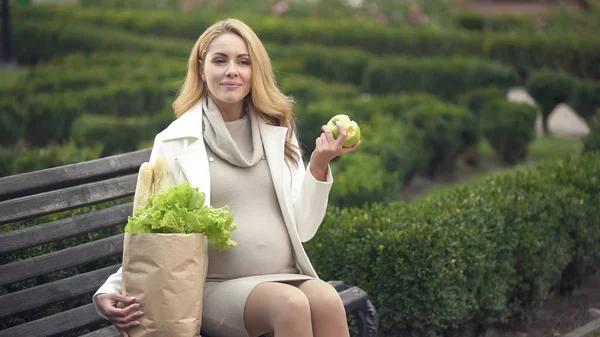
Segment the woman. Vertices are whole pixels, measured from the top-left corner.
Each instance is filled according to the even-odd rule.
[[[346,135],[342,125],[339,138],[335,141],[330,130],[324,126],[308,165],[304,167],[296,135],[291,99],[282,94],[277,87],[268,55],[262,43],[253,31],[241,21],[230,19],[213,24],[200,36],[191,53],[186,80],[173,105],[177,119],[156,136],[150,162],[154,162],[158,156],[166,156],[173,185],[186,181],[207,194],[207,202],[216,208],[228,204],[238,226],[232,237],[239,243],[236,247],[222,252],[209,245],[208,252],[209,264],[203,302],[202,333],[214,337],[258,336],[271,331],[278,337],[349,337],[344,308],[335,289],[318,278],[301,244],[314,236],[325,215],[329,191],[333,180],[329,165],[333,158],[356,149],[358,144],[351,148],[342,148]],[[109,277],[93,298],[99,314],[112,322],[125,337],[127,330],[137,324],[143,310],[135,300],[121,296],[121,269]],[[120,302],[126,304],[123,310],[116,305]]]

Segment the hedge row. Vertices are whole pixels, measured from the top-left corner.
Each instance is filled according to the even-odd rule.
[[[536,108],[528,105],[509,102],[503,97],[501,89],[496,89],[500,94],[476,111],[471,111],[468,103],[460,105],[439,99],[429,94],[412,94],[338,100],[325,99],[300,108],[297,112],[300,143],[304,145],[304,153],[311,153],[315,146],[314,141],[321,132],[321,126],[336,114],[347,114],[361,126],[361,132],[364,142],[352,156],[343,156],[334,162],[333,169],[336,173],[336,183],[333,188],[331,198],[332,204],[341,206],[360,205],[366,202],[397,200],[402,187],[417,173],[433,176],[452,174],[459,157],[466,155],[476,147],[482,137],[487,137],[496,151],[506,162],[513,163],[524,159],[528,144],[533,136]]]
[[[485,60],[458,58],[447,59],[439,58],[420,58],[414,59],[391,58],[370,62],[364,73],[363,84],[363,90],[371,93],[384,94],[408,92],[429,92],[448,100],[455,100],[464,92],[484,86],[493,86],[505,89],[517,84],[517,74],[510,68],[501,64]]]
[[[5,133],[1,139],[3,145],[10,145],[15,143],[19,138],[23,137],[33,146],[43,146],[53,141],[61,142],[69,138],[70,129],[73,122],[78,116],[90,113],[117,116],[152,116],[164,107],[167,101],[173,101],[177,86],[167,82],[137,82],[135,83],[115,84],[105,87],[94,87],[83,90],[31,95],[25,96],[22,102],[18,102],[13,98],[4,98],[0,100],[0,106],[3,113],[2,118],[7,121],[0,126]]]
[[[459,101],[468,107],[475,116],[475,126],[479,131],[479,135],[486,138],[505,163],[515,164],[526,159],[527,151],[527,146],[534,136],[534,125],[537,115],[538,107],[527,103],[511,102],[506,99],[506,90],[496,87],[483,87],[466,92],[461,96]],[[476,163],[477,157],[469,158]]]
[[[431,336],[472,335],[472,328],[485,327],[527,314],[546,299],[553,289],[572,289],[573,282],[582,280],[599,260],[600,213],[597,207],[600,199],[600,152],[573,159],[567,159],[510,175],[490,178],[475,186],[456,190],[434,200],[426,200],[418,204],[393,203],[388,205],[376,204],[359,208],[342,209],[331,207],[316,237],[307,243],[307,252],[323,279],[343,279],[366,290],[381,315],[381,336]]]
[[[100,145],[89,147],[83,147],[77,146],[72,142],[61,145],[51,145],[40,148],[30,148],[21,143],[11,148],[0,147],[0,177],[18,174],[60,166],[100,158],[104,147]]]
[[[597,14],[592,11],[571,11],[567,12],[560,10],[556,10],[542,15],[499,13],[494,13],[489,16],[490,24],[489,28],[494,31],[519,31],[523,33],[527,33],[546,34],[556,36],[562,36],[579,33],[588,34],[600,30],[600,23],[597,19]],[[487,28],[486,25],[487,16],[483,13],[462,11],[455,14],[455,21],[458,26],[468,30],[481,31]]]
[[[73,53],[63,58],[59,57],[52,59],[50,63],[34,67],[26,75],[19,78],[10,89],[10,94],[21,98],[31,94],[59,92],[69,90],[80,90],[92,87],[99,87],[117,84],[131,83],[148,81],[155,82],[177,80],[183,80],[186,72],[186,62],[179,59],[170,58],[160,54],[149,54],[114,52],[104,52],[100,51],[91,54]]]
[[[547,69],[544,69],[533,72],[526,82],[526,88],[528,92],[539,104],[542,112],[544,129],[547,130],[547,119],[550,114],[559,103],[566,103],[578,113],[583,118],[588,121],[594,116],[596,109],[600,108],[600,82],[580,79],[561,72],[555,72]]]
[[[524,77],[533,69],[544,67],[563,70],[578,76],[600,78],[600,70],[597,66],[600,62],[600,43],[595,39],[579,34],[568,39],[529,35],[525,36],[521,33],[495,33],[487,34],[457,30],[447,31],[435,31],[424,29],[405,27],[399,29],[369,21],[364,21],[357,24],[356,19],[337,20],[280,18],[242,14],[236,16],[246,21],[264,41],[282,44],[308,43],[332,46],[354,46],[379,55],[390,54],[404,54],[416,56],[474,56],[496,60],[511,65]],[[230,15],[209,13],[204,14],[188,14],[163,10],[117,10],[63,6],[16,7],[15,16],[24,20],[51,18],[62,22],[94,24],[110,27],[117,27],[144,34],[182,38],[197,39],[203,30],[211,24]]]
[[[456,58],[448,59],[435,57],[421,58],[378,58],[371,54],[346,48],[336,48],[301,45],[297,46],[267,45],[278,74],[283,74],[289,71],[299,71],[332,82],[345,82],[359,86],[362,91],[383,94],[405,91],[410,92],[428,91],[447,99],[453,99],[464,91],[484,85],[492,85],[506,87],[516,84],[518,80],[517,74],[509,67],[496,62],[470,58]],[[105,32],[97,35],[97,28],[86,26],[61,26],[55,30],[45,29],[44,25],[54,26],[50,21],[42,24],[37,23],[29,28],[38,30],[40,34],[48,34],[44,39],[61,41],[52,45],[52,49],[44,52],[44,59],[69,51],[71,45],[77,45],[77,38],[70,32],[91,32],[86,38],[90,46],[101,46],[103,50],[129,50],[138,52],[163,52],[168,56],[187,57],[188,50],[193,45],[192,41],[179,41],[176,49],[170,49],[175,42],[157,38],[153,39],[123,32]],[[174,60],[172,65],[166,66],[164,71],[170,74],[179,72]],[[33,46],[35,42],[31,41],[31,47],[35,50],[44,50]],[[92,52],[84,47],[83,51]],[[181,60],[182,68],[186,64]],[[22,27],[23,32],[29,30]],[[23,57],[31,53],[27,51]]]

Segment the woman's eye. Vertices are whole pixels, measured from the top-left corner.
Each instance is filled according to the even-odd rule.
[[[215,58],[214,63],[223,63],[226,62],[222,59],[216,59]]]
[[[250,65],[250,61],[248,60],[241,60],[240,63],[244,65]]]

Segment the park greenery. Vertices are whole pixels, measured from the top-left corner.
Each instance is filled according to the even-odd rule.
[[[475,326],[484,328],[524,318],[553,293],[568,293],[594,271],[600,258],[598,221],[600,197],[600,41],[600,8],[581,13],[552,12],[542,16],[498,14],[490,20],[476,12],[454,12],[455,1],[420,0],[401,5],[382,0],[351,6],[345,1],[252,1],[134,0],[120,1],[82,0],[78,5],[15,5],[12,11],[13,51],[18,67],[2,70],[0,84],[0,177],[69,164],[151,147],[154,135],[175,119],[171,105],[186,73],[187,58],[196,39],[207,26],[222,18],[237,17],[248,23],[266,44],[282,91],[295,98],[300,143],[307,160],[322,126],[335,114],[348,114],[361,125],[362,143],[356,153],[336,159],[332,166],[334,181],[327,215],[318,235],[305,246],[322,279],[342,279],[367,291],[381,316],[381,336],[462,336]],[[451,175],[464,165],[477,166],[491,158],[502,163],[509,172],[488,174],[468,183],[439,190],[408,203],[400,199],[401,193],[416,175],[433,180]],[[548,116],[559,103],[568,103],[592,130],[584,141],[553,139],[545,126],[545,135],[537,139],[533,128],[539,112],[546,127]],[[122,226],[0,257],[0,264],[34,256],[124,231]],[[34,225],[126,201],[118,201],[0,227],[1,232]],[[87,270],[85,266],[58,273],[43,280],[28,280],[0,289],[1,294]],[[506,99],[509,88],[526,87],[536,104],[518,103]],[[41,316],[36,312],[2,321],[0,329]],[[59,311],[89,300],[88,296],[47,309]],[[97,262],[105,266],[118,257]]]

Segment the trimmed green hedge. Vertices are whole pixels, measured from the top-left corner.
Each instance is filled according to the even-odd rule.
[[[292,96],[298,105],[304,105],[327,98],[330,99],[343,99],[356,98],[359,94],[359,89],[350,84],[338,83],[328,83],[316,77],[297,74],[280,74],[278,81],[279,87],[284,94]]]
[[[81,147],[77,146],[72,142],[61,145],[51,145],[40,148],[29,148],[20,143],[10,148],[6,147],[0,147],[0,176],[7,176],[55,167],[95,159],[100,158],[103,150],[103,145],[98,145],[91,147]]]
[[[107,156],[115,154],[137,150],[140,143],[150,140],[160,131],[156,126],[153,119],[145,116],[139,117],[119,117],[85,114],[76,119],[73,123],[71,131],[71,139],[78,147],[88,147],[102,145],[103,149],[101,156]]]
[[[61,142],[69,138],[72,123],[78,116],[86,114],[98,114],[125,117],[130,116],[153,116],[165,106],[166,102],[172,102],[175,96],[178,85],[175,81],[150,80],[128,83],[115,83],[102,87],[93,87],[76,91],[72,90],[50,93],[30,94],[23,97],[23,101],[15,104],[13,99],[7,98],[0,100],[3,116],[10,123],[5,125],[11,128],[11,133],[7,133],[5,146],[13,143],[18,137],[22,136],[33,146],[44,146],[51,142]]]
[[[535,122],[537,115],[537,107],[526,103],[511,102],[504,99],[489,102],[483,110],[481,118],[483,135],[487,138],[494,149],[506,164],[516,164],[523,161],[527,158],[527,150],[528,144],[532,141],[535,136],[534,131]]]
[[[557,105],[561,103],[567,103],[583,118],[589,121],[594,116],[596,109],[600,108],[600,82],[596,81],[578,79],[562,72],[557,72],[545,69],[532,72],[526,83],[526,88],[528,92],[540,105],[544,120],[544,127],[547,131],[547,118]]]
[[[473,122],[473,116],[466,107],[447,102],[429,94],[414,94],[406,95],[374,96],[370,98],[349,100],[325,100],[310,104],[298,113],[298,124],[300,141],[307,149],[308,154],[314,149],[315,139],[321,134],[321,127],[333,116],[340,113],[347,114],[361,125],[370,124],[377,128],[386,127],[380,122],[376,122],[376,116],[392,115],[396,121],[423,131],[423,144],[425,151],[419,146],[414,146],[414,150],[420,152],[427,158],[424,166],[411,162],[403,162],[410,169],[402,169],[403,172],[414,172],[418,169],[431,176],[441,173],[448,174],[453,171],[456,159],[462,150],[476,141],[476,126]],[[390,144],[400,151],[401,144]],[[401,151],[413,151],[405,147]],[[418,156],[417,162],[421,163],[422,158]],[[400,180],[404,181],[405,176],[399,176]]]
[[[16,100],[9,97],[0,99],[0,146],[8,146],[16,143],[18,139],[24,136],[26,126],[28,119],[27,110],[22,107]]]
[[[358,149],[350,155],[343,155],[332,164],[332,170],[336,181],[333,185],[330,197],[330,204],[341,207],[360,206],[366,203],[381,202],[388,203],[400,199],[402,188],[417,171],[425,168],[432,155],[425,147],[425,131],[412,126],[402,123],[390,115],[377,114],[371,117],[368,122],[360,122],[362,143]]]
[[[596,115],[596,119],[590,123],[590,134],[584,138],[584,152],[600,151],[600,108],[599,108]]]
[[[523,103],[511,102],[506,99],[506,89],[495,87],[483,87],[466,92],[460,96],[459,101],[470,109],[474,114],[475,123],[480,136],[487,138],[498,155],[505,163],[514,164],[523,160],[527,157],[528,144],[534,138],[534,125],[539,107]],[[468,159],[476,162],[475,158]]]
[[[505,31],[514,30],[529,31],[533,32],[536,28],[538,17],[533,15],[523,14],[493,13],[489,18],[491,24],[489,28],[494,31]],[[486,27],[486,15],[476,12],[471,12],[461,11],[454,14],[457,25],[462,28],[475,31],[483,31]]]
[[[502,88],[507,88],[517,84],[517,74],[509,67],[498,63],[485,60],[458,58],[447,59],[437,58],[385,58],[370,63],[364,74],[363,91],[380,94],[411,92],[429,92],[448,100],[457,100],[459,95],[466,91],[485,86],[494,86]]]
[[[588,267],[597,262],[600,251],[596,243],[600,238],[598,222],[600,214],[597,208],[600,190],[600,153],[574,159],[566,159],[509,175],[489,178],[473,187],[460,188],[437,199],[428,199],[418,204],[394,203],[388,205],[376,204],[360,208],[342,209],[331,207],[317,236],[307,243],[307,251],[321,277],[325,279],[341,279],[365,289],[381,315],[381,336],[427,336],[466,335],[473,332],[468,328],[480,324],[485,327],[527,314],[548,297],[549,292],[570,280],[562,274],[575,263]]]
[[[556,38],[532,35],[527,36],[521,33],[493,33],[487,34],[460,30],[438,31],[409,27],[398,28],[369,21],[358,21],[354,19],[303,19],[267,16],[202,13],[189,14],[164,10],[146,10],[100,9],[65,6],[39,6],[15,7],[16,21],[23,20],[14,29],[34,18],[38,22],[47,18],[72,23],[95,24],[110,27],[116,27],[139,33],[197,40],[203,30],[215,21],[231,16],[238,17],[247,22],[264,41],[282,44],[308,43],[332,46],[353,46],[379,55],[392,54],[403,54],[417,56],[473,56],[493,59],[513,66],[524,79],[532,69],[545,67],[564,71],[582,77],[600,78],[600,70],[596,65],[600,63],[600,42],[583,34],[573,36]],[[115,31],[118,40],[122,36]],[[89,44],[82,39],[83,46]]]
[[[90,54],[78,52],[62,57],[56,57],[47,64],[34,67],[24,76],[20,77],[13,85],[12,94],[20,98],[33,94],[59,92],[67,90],[80,90],[95,87],[109,86],[115,84],[128,84],[137,85],[137,82],[182,81],[186,74],[186,62],[180,59],[167,57],[161,54],[141,53],[133,53],[114,51],[110,52],[98,51]]]

